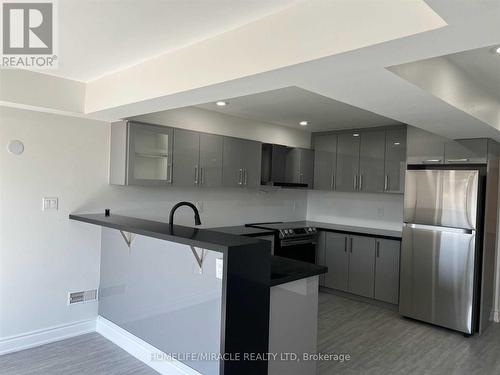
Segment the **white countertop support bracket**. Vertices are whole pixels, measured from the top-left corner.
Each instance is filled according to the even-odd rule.
[[[198,254],[197,248],[193,246],[190,246],[190,247],[195,258],[199,268],[199,272],[202,273],[202,269],[203,263],[205,257],[206,251],[205,249],[200,249],[202,253]]]
[[[131,246],[131,245],[136,236],[137,235],[129,232],[125,232],[120,230],[121,231],[119,231],[127,245],[127,246],[130,250]]]

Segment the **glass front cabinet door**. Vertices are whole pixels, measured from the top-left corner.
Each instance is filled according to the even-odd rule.
[[[168,127],[129,122],[129,139],[128,184],[133,185],[170,185],[172,182],[172,147],[173,129]]]

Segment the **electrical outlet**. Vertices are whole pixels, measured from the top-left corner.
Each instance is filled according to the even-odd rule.
[[[221,279],[223,278],[223,259],[221,258],[217,258],[216,261],[216,278]]]
[[[46,197],[42,198],[42,210],[45,211],[57,211],[58,209],[58,198],[56,197]]]

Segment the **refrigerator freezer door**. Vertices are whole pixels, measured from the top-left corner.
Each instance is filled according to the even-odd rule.
[[[474,170],[407,170],[406,175],[406,187],[404,201],[404,222],[409,223],[471,229],[476,229],[476,220],[478,185],[478,171]]]
[[[402,315],[467,333],[472,333],[472,327],[475,232],[470,230],[430,227],[406,224],[403,231],[401,259],[400,304],[399,308]]]

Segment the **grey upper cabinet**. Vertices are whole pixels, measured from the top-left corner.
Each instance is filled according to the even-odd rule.
[[[286,153],[285,168],[285,181],[293,183],[307,184],[311,188],[313,184],[314,162],[314,154],[313,150],[300,148],[292,148]]]
[[[128,130],[128,158],[126,170],[126,180],[125,184],[132,185],[169,185],[172,181],[172,147],[173,129],[168,127],[153,125],[131,122],[125,122],[125,126]]]
[[[358,189],[359,162],[360,142],[360,132],[350,132],[348,133],[342,133],[338,135],[336,172],[336,183],[335,181],[336,190],[343,191],[354,191]]]
[[[224,137],[223,144],[223,185],[230,187],[256,187],[260,185],[261,165],[261,143],[253,141],[229,137]]]
[[[445,144],[450,140],[448,139],[412,126],[408,126],[407,133],[407,160],[408,164],[443,164],[444,162]]]
[[[243,140],[243,162],[244,174],[243,185],[246,187],[259,187],[261,183],[261,166],[262,144],[259,142],[248,140]]]
[[[360,146],[360,161],[358,183],[358,190],[365,192],[384,192],[384,169],[385,147],[385,130],[378,130],[376,131],[365,131],[361,133]]]
[[[229,137],[224,137],[223,142],[223,185],[229,187],[239,187],[243,186],[243,168],[242,164],[243,156],[242,154],[243,140]]]
[[[198,132],[191,131],[180,129],[174,129],[173,152],[173,173],[172,184],[175,186],[181,186],[185,187],[192,186],[198,186],[200,179],[200,168],[199,164],[200,160],[200,136]]]
[[[328,272],[325,276],[324,286],[344,291],[348,291],[349,267],[349,261],[348,244],[349,236],[345,234],[333,232],[325,232],[325,255],[326,265],[328,268]]]
[[[371,298],[375,297],[374,296],[375,257],[376,249],[375,239],[370,237],[358,236],[350,236],[349,241],[350,241],[349,272],[348,291],[351,293]]]
[[[399,289],[400,247],[401,241],[382,239],[376,239],[376,246],[375,271],[375,299],[393,304],[398,304],[399,298]]]
[[[198,186],[213,187],[222,185],[222,137],[220,136],[179,129],[174,129],[173,152],[173,173],[172,184],[175,186]]]
[[[445,144],[445,164],[471,164],[475,163],[486,164],[488,160],[488,139],[482,138],[483,139],[465,139],[450,141]]]
[[[319,190],[335,190],[335,185],[336,158],[337,156],[337,134],[325,134],[315,136],[314,141],[314,189]]]
[[[222,185],[222,167],[223,145],[223,137],[218,135],[200,133],[200,174],[199,185],[203,187],[216,187]]]
[[[384,186],[384,191],[395,193],[404,193],[404,182],[406,167],[406,129],[386,130],[385,153],[385,163]]]

